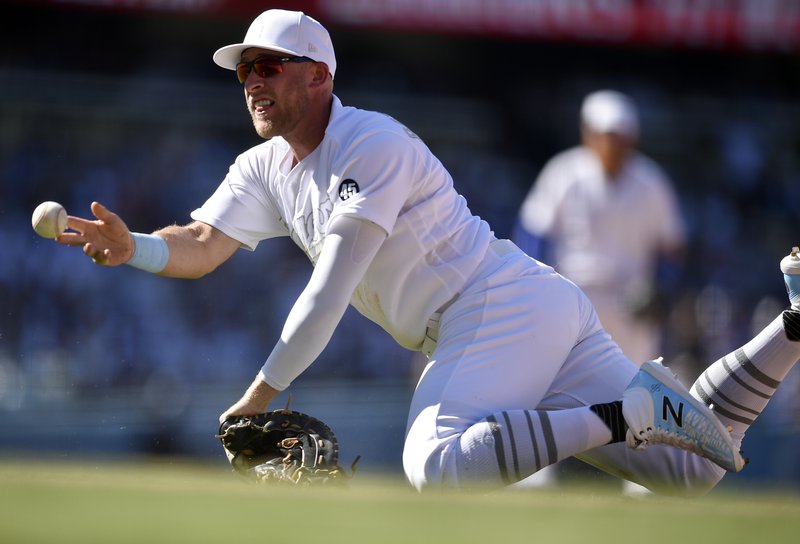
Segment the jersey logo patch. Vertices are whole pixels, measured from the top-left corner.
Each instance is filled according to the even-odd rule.
[[[339,191],[339,196],[342,201],[348,200],[350,198],[354,196],[359,192],[359,187],[355,180],[350,179],[346,179],[340,184]]]

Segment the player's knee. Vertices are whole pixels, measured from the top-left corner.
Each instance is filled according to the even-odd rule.
[[[411,449],[407,443],[404,450],[403,459],[404,472],[409,483],[420,492],[446,488],[453,488],[458,486],[453,467],[454,462],[450,443],[440,444],[427,450],[416,447]]]
[[[404,459],[404,469],[406,477],[411,485],[420,492],[435,489],[442,487],[443,479],[443,471],[441,465],[437,461],[435,457]]]

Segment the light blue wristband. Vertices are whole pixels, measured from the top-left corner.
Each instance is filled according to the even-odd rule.
[[[160,273],[166,266],[169,259],[169,248],[166,241],[159,236],[151,234],[131,233],[131,236],[134,242],[134,252],[132,258],[125,264],[152,273]]]

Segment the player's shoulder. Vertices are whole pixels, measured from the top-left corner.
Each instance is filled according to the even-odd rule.
[[[237,162],[268,162],[274,157],[282,157],[289,149],[289,144],[282,137],[273,137],[249,148],[240,153],[237,157]]]
[[[546,167],[553,168],[575,168],[591,162],[592,158],[591,152],[583,146],[575,146],[561,151],[552,156],[546,163]]]
[[[664,185],[670,183],[668,175],[659,163],[649,156],[638,150],[631,151],[628,161],[628,166],[633,174],[640,182],[655,185]]]
[[[279,152],[288,148],[288,143],[283,138],[277,137],[273,137],[257,144],[239,153],[236,160],[241,159],[248,160],[256,158],[262,158],[266,155],[274,154],[276,150]]]
[[[376,148],[387,145],[394,147],[396,151],[402,149],[405,144],[414,144],[420,141],[416,134],[403,124],[385,113],[363,109],[356,107],[343,105],[336,99],[330,122],[325,135],[345,149],[355,146]]]
[[[592,156],[591,152],[582,146],[576,146],[559,152],[551,157],[544,165],[540,178],[544,180],[551,180],[561,186],[566,186],[576,182],[581,178],[585,177],[596,169],[596,159]]]
[[[237,172],[244,177],[264,179],[270,176],[272,172],[277,172],[281,158],[286,156],[289,151],[289,145],[283,138],[275,137],[247,149],[240,153],[236,158],[231,168],[231,172]]]

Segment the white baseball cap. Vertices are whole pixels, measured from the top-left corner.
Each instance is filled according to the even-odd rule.
[[[638,113],[634,101],[626,95],[616,91],[608,90],[593,92],[585,98],[581,110],[581,121],[589,129],[596,132],[610,132],[622,135],[634,139],[638,138],[639,128]]]
[[[326,64],[332,77],[336,70],[336,61],[333,46],[328,31],[317,21],[301,12],[278,9],[271,9],[260,14],[251,24],[242,43],[232,44],[218,49],[212,57],[216,64],[226,69],[235,70],[243,52],[249,48],[262,48],[294,56],[303,56]]]

